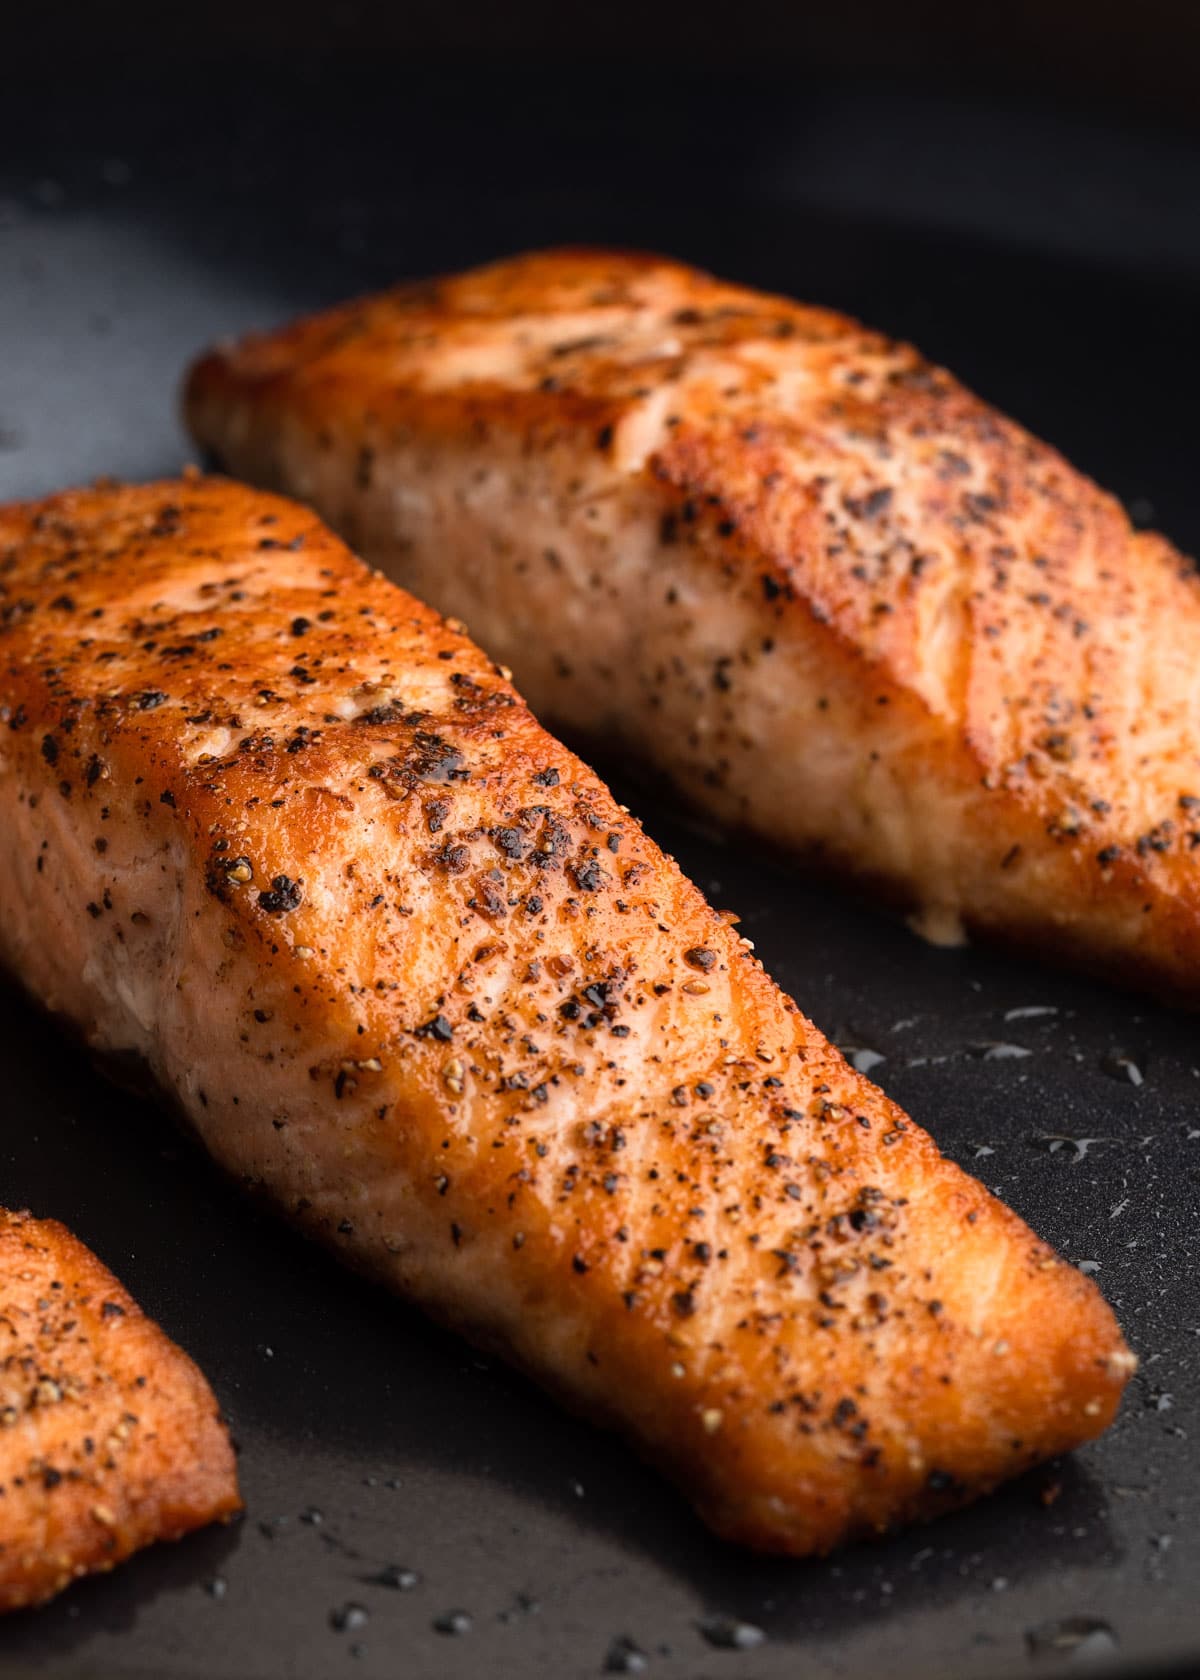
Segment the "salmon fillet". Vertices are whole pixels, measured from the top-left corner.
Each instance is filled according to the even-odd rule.
[[[60,1223],[0,1209],[0,1612],[42,1603],[82,1575],[110,1569],[138,1549],[232,1516],[241,1508],[231,1446],[211,1391],[197,1367],[141,1310],[95,1256]]]
[[[73,493],[0,512],[0,954],[34,994],[104,1051],[142,1057],[220,1163],[353,1263],[523,1369],[579,1411],[619,1430],[681,1485],[715,1529],[751,1545],[802,1554],[950,1506],[1106,1427],[1134,1364],[1104,1300],[842,1058],[767,977],[748,946],[580,761],[540,728],[499,669],[463,633],[355,559],[306,509],[216,479]]]
[[[1200,591],[1193,567],[1160,535],[1135,532],[1117,502],[917,354],[841,316],[722,283],[665,259],[563,250],[524,257],[427,285],[404,287],[205,356],[189,375],[186,412],[196,439],[237,475],[305,498],[372,562],[440,608],[463,616],[492,656],[510,663],[533,710],[586,740],[625,743],[699,808],[826,869],[855,876],[910,912],[918,931],[947,944],[973,929],[1195,1005],[1200,998],[1200,729],[1195,650],[1200,643]]]

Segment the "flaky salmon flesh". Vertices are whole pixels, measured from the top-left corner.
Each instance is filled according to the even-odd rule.
[[[461,630],[359,562],[307,509],[219,480],[199,480],[78,492],[0,511],[0,953],[33,994],[104,1052],[140,1056],[219,1162],[351,1262],[526,1371],[578,1411],[618,1430],[678,1483],[716,1530],[755,1546],[802,1554],[948,1507],[1104,1429],[1135,1363],[1098,1289],[939,1151],[914,1122],[846,1062],[767,977],[751,950],[584,764],[538,726],[506,676]]]
[[[197,1367],[140,1309],[99,1260],[60,1223],[0,1209],[0,1612],[42,1603],[82,1575],[112,1568],[135,1551],[157,1540],[173,1539],[241,1510],[233,1452],[213,1396]]]
[[[911,350],[834,313],[732,286],[662,258],[559,250],[384,294],[209,354],[191,370],[185,407],[195,438],[238,476],[306,499],[373,563],[440,609],[461,615],[491,655],[510,664],[533,710],[581,739],[624,744],[704,812],[822,868],[856,877],[900,906],[930,938],[956,943],[967,928],[1200,1005],[1200,708],[1197,704],[1200,586],[1193,567],[1160,535],[1134,531],[1118,502]]]

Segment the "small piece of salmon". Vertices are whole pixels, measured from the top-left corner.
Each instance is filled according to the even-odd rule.
[[[1104,1300],[838,1054],[767,977],[749,948],[584,765],[538,726],[501,671],[460,630],[361,564],[304,508],[224,482],[197,481],[74,493],[0,511],[0,955],[32,992],[103,1051],[142,1056],[219,1161],[352,1262],[525,1370],[577,1409],[618,1429],[678,1481],[717,1530],[753,1545],[802,1554],[955,1504],[1106,1427],[1134,1364]]]
[[[41,1603],[83,1575],[110,1569],[140,1548],[187,1533],[240,1511],[233,1452],[212,1393],[197,1367],[141,1310],[97,1258],[60,1223],[0,1209],[0,1612]]]
[[[520,258],[428,285],[402,288],[208,355],[191,370],[186,409],[195,437],[238,475],[307,499],[373,563],[442,609],[462,615],[491,654],[510,663],[533,710],[584,738],[625,743],[706,811],[824,867],[859,877],[900,903],[927,936],[953,943],[968,927],[1196,1005],[1200,998],[1200,724],[1196,685],[1200,590],[1194,567],[1159,535],[1135,532],[1116,501],[914,352],[835,314],[723,283],[662,258],[568,250]]]

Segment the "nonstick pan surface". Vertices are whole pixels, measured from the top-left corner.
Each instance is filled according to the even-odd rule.
[[[1143,1361],[1118,1423],[1100,1443],[939,1524],[813,1563],[753,1559],[709,1538],[676,1495],[614,1442],[566,1416],[523,1382],[339,1269],[229,1187],[155,1109],[115,1089],[13,992],[0,996],[0,1201],[64,1219],[202,1365],[233,1422],[248,1508],[242,1524],[158,1549],[0,1627],[0,1672],[180,1677],[589,1676],[619,1667],[656,1676],[1007,1676],[1106,1661],[1119,1673],[1200,1650],[1200,1047],[1196,1021],[1045,967],[979,950],[935,952],[879,913],[682,822],[670,798],[604,766],[630,804],[717,904],[737,910],[767,967],[839,1044],[872,1055],[871,1074],[965,1164],[1103,1286]],[[24,87],[16,65],[5,68],[0,161],[0,496],[30,495],[106,473],[138,478],[173,471],[190,455],[173,410],[181,366],[204,342],[371,286],[561,239],[655,246],[749,281],[850,310],[919,343],[1193,550],[1200,545],[1197,155],[1193,136],[1112,129],[1094,115],[964,101],[944,92],[707,77],[673,87],[646,76],[470,72],[441,65],[377,66],[332,78],[296,67],[164,77],[122,70]],[[762,1643],[729,1649],[739,1622],[762,1630]]]

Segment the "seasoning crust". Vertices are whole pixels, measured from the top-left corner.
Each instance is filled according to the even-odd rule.
[[[137,1550],[159,1540],[171,1540],[240,1511],[233,1452],[212,1394],[197,1367],[140,1309],[99,1260],[60,1223],[0,1209],[0,1612],[40,1604],[85,1574],[109,1570]]]
[[[375,564],[443,609],[461,614],[493,655],[510,663],[534,711],[589,739],[625,742],[699,807],[823,868],[856,876],[901,905],[928,937],[955,943],[967,927],[1195,1005],[1200,998],[1200,727],[1195,675],[1200,596],[1194,565],[1156,533],[1134,531],[1119,503],[916,352],[839,315],[731,285],[658,257],[570,249],[522,257],[427,285],[403,287],[212,353],[191,370],[186,409],[195,437],[240,476],[304,496]]]
[[[503,672],[449,622],[365,567],[306,509],[217,479],[70,493],[0,513],[0,952],[39,999],[81,1027],[99,1050],[141,1055],[219,1161],[346,1259],[521,1367],[577,1410],[621,1432],[676,1480],[719,1532],[758,1547],[803,1554],[945,1509],[1106,1427],[1134,1364],[1103,1298],[846,1062],[773,984],[730,919],[715,912],[588,768],[539,727]]]

